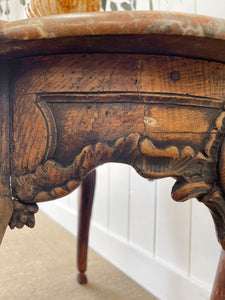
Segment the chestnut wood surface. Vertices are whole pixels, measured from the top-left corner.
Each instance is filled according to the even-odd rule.
[[[85,274],[87,257],[88,232],[94,191],[95,173],[91,173],[96,167],[107,162],[119,162],[131,165],[141,176],[151,179],[171,177],[177,180],[172,190],[172,198],[177,201],[184,201],[195,197],[209,208],[214,220],[219,241],[225,250],[225,158],[224,154],[225,118],[225,64],[224,50],[225,40],[225,20],[189,15],[184,15],[153,12],[90,14],[85,16],[51,17],[9,23],[0,21],[0,57],[9,59],[1,62],[0,101],[0,153],[2,162],[0,168],[0,242],[8,223],[11,228],[27,226],[34,227],[34,214],[38,211],[37,202],[52,200],[65,196],[74,190],[83,182],[80,203],[79,271],[83,274],[77,277],[81,283],[87,282]],[[222,295],[223,284],[217,284],[216,295]],[[224,296],[215,296],[215,291],[211,299],[222,300]],[[168,19],[171,25],[168,31]]]
[[[151,179],[171,176],[177,179],[172,191],[173,198],[177,201],[183,201],[196,197],[209,207],[215,222],[220,243],[224,246],[225,231],[223,222],[224,218],[223,181],[218,181],[218,169],[221,170],[220,175],[223,179],[223,159],[219,154],[223,146],[224,124],[224,101],[225,67],[223,63],[181,57],[139,54],[109,54],[65,54],[53,56],[32,57],[15,60],[11,67],[13,76],[12,85],[12,107],[13,111],[12,130],[11,180],[13,197],[23,203],[31,213],[25,218],[26,224],[34,225],[32,213],[36,210],[34,203],[55,199],[66,195],[78,187],[84,178],[96,167],[106,162],[120,162],[132,165],[140,175]],[[86,282],[85,274],[87,257],[88,226],[90,220],[92,200],[87,203],[85,198],[79,214],[88,216],[86,223],[82,221],[80,227],[85,233],[79,243],[83,250],[78,259],[80,273],[78,279],[81,284]],[[22,227],[21,221],[16,222],[23,210],[21,206],[10,222],[11,227]]]
[[[0,69],[0,155],[1,159],[0,168],[0,245],[2,240],[3,236],[11,218],[13,211],[13,206],[11,201],[10,180],[10,166],[9,159],[10,161],[9,145],[9,141],[10,137],[9,132],[9,84],[8,86],[9,80],[9,68],[8,63],[4,61],[0,61],[1,68]]]
[[[65,55],[25,58],[15,61],[12,67],[13,76],[13,88],[12,155],[11,159],[12,171],[12,195],[24,203],[31,203],[55,199],[64,196],[79,186],[83,178],[98,165],[111,161],[131,164],[140,175],[151,179],[171,176],[177,179],[172,192],[173,198],[180,202],[196,196],[210,208],[216,224],[220,241],[223,246],[225,232],[223,223],[224,207],[222,199],[223,183],[218,182],[217,168],[221,165],[221,178],[223,178],[223,158],[219,159],[219,152],[222,146],[224,102],[225,66],[221,63],[187,58],[151,55],[99,54],[69,54]]]

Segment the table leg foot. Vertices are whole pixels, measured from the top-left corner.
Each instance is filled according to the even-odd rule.
[[[210,300],[224,300],[225,298],[225,252],[223,249],[221,253],[221,254],[217,271],[211,296]]]
[[[78,272],[77,279],[78,283],[81,284],[86,284],[87,282],[87,277],[85,273],[80,272],[79,274]]]
[[[13,206],[12,202],[10,198],[5,196],[0,196],[0,244],[1,244],[4,234],[9,223],[13,212]]]
[[[19,228],[23,228],[24,225],[29,226],[27,227],[33,228],[35,225],[35,219],[34,214],[38,212],[38,207],[36,203],[26,204],[19,202],[21,201],[14,200],[13,203],[14,209],[12,217],[9,224],[10,228],[13,229],[16,227]]]
[[[87,278],[85,274],[87,267],[88,240],[91,215],[94,195],[96,176],[96,172],[94,169],[83,181],[80,188],[79,209],[78,240],[77,261],[79,273],[77,279],[80,284],[87,283]]]

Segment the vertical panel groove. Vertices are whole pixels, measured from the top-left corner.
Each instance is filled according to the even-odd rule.
[[[191,274],[191,262],[192,254],[191,256],[192,252],[192,220],[193,204],[193,200],[190,200],[190,217],[189,232],[189,250],[188,265],[188,275],[190,278]]]
[[[194,0],[194,12],[196,15],[197,11],[197,0]]]
[[[128,182],[128,210],[127,227],[127,241],[129,244],[130,240],[130,231],[131,227],[130,229],[131,221],[130,223],[131,213],[131,167],[129,167],[128,172],[129,179]]]
[[[109,163],[107,172],[108,174],[107,173],[108,179],[108,195],[107,202],[108,200],[107,211],[108,209],[107,214],[108,214],[107,217],[107,230],[109,233],[110,227],[110,216],[111,200],[110,192],[111,188],[111,182],[110,169],[111,165]]]
[[[154,233],[153,248],[153,257],[156,257],[156,246],[157,230],[157,199],[158,195],[157,188],[157,181],[155,181],[155,191],[154,206]]]

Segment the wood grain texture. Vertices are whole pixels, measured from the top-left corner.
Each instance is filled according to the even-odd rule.
[[[1,65],[0,72],[0,155],[1,159],[0,166],[0,245],[7,226],[10,220],[13,211],[13,207],[11,199],[10,184],[10,166],[9,159],[10,155],[9,148],[9,138],[10,140],[9,129],[10,118],[9,109],[9,66],[8,62],[4,61],[0,61],[0,67]]]
[[[9,63],[5,61],[0,61],[0,67],[1,65],[0,74],[0,155],[1,159],[0,168],[0,195],[10,196],[9,189],[9,181],[10,169],[9,156],[10,158],[9,142],[10,138],[9,133],[10,120],[9,105]]]
[[[15,62],[13,69],[14,78],[13,85],[13,107],[14,117],[13,121],[12,186],[13,196],[25,203],[31,203],[50,200],[64,196],[79,186],[80,182],[96,167],[106,162],[120,162],[132,165],[141,176],[152,179],[171,176],[177,180],[172,191],[172,197],[177,201],[183,201],[195,197],[206,204],[210,209],[215,221],[220,242],[224,246],[225,229],[224,225],[225,215],[225,207],[223,197],[223,186],[218,180],[217,170],[220,163],[221,179],[223,183],[223,155],[219,158],[225,133],[224,122],[224,95],[225,69],[223,64],[201,60],[184,58],[152,55],[94,54],[72,54],[66,55],[26,58]]]
[[[2,163],[0,167],[0,242],[9,221],[11,227],[34,226],[34,214],[37,210],[36,202],[56,199],[68,194],[80,185],[95,167],[106,162],[119,162],[132,165],[141,176],[151,179],[173,177],[176,181],[172,190],[172,197],[177,201],[183,201],[195,197],[209,208],[212,214],[220,243],[225,250],[225,182],[224,163],[225,109],[224,103],[225,69],[224,62],[225,24],[224,20],[200,16],[157,12],[125,12],[41,18],[10,23],[0,21],[1,58],[12,59],[9,77],[7,62],[2,63],[0,87],[0,152]],[[87,238],[93,194],[93,185],[89,197],[88,206],[81,210],[87,221],[81,220],[81,229],[85,237],[82,241],[80,267],[80,282],[85,280]],[[9,85],[11,90],[9,99]]]
[[[34,170],[37,165],[41,163],[46,150],[47,136],[46,120],[34,102],[47,102],[50,110],[54,110],[58,133],[63,139],[63,143],[58,143],[58,147],[63,144],[64,148],[77,147],[78,141],[85,134],[90,136],[96,134],[101,123],[111,119],[109,126],[113,126],[122,131],[121,135],[127,134],[118,124],[122,117],[130,120],[130,132],[134,131],[131,118],[135,119],[137,115],[141,123],[138,132],[143,132],[145,126],[147,135],[151,133],[151,138],[163,141],[164,132],[169,128],[173,134],[169,137],[174,140],[183,138],[179,133],[182,128],[190,142],[194,140],[203,141],[209,125],[218,112],[214,109],[209,110],[208,107],[222,108],[223,88],[225,72],[222,64],[199,61],[182,58],[129,55],[118,55],[67,55],[63,56],[25,59],[17,62],[15,66],[15,88],[14,111],[16,111],[13,128],[14,150],[13,169],[19,176],[23,172]],[[94,118],[93,110],[97,113],[101,108],[100,119],[95,124],[95,132],[86,130],[91,128]],[[180,103],[184,120],[181,128],[179,120],[174,122],[180,116],[174,105]],[[174,80],[172,75],[175,70],[180,73],[180,80]],[[82,125],[81,118],[84,113],[90,121]],[[23,139],[26,133],[35,136],[35,140]],[[162,110],[160,105],[150,106],[151,102],[170,106]],[[105,104],[90,104],[89,109],[84,104],[88,102],[105,102]],[[26,120],[26,126],[19,126],[20,120]],[[207,107],[207,109],[192,108],[193,105]],[[37,126],[33,127],[30,119],[37,121]],[[164,115],[157,120],[158,110]],[[114,138],[120,135],[113,128],[114,132]],[[79,126],[83,126],[79,131],[73,130]],[[216,86],[210,84],[215,78]],[[107,93],[117,93],[117,95],[104,95]],[[135,104],[129,104],[130,109],[126,109],[128,102]],[[43,100],[39,101],[37,97],[39,94]],[[193,122],[187,122],[191,115]],[[70,160],[74,159],[75,153],[71,155]],[[193,79],[194,75],[198,69],[198,75]],[[104,110],[108,112],[108,116],[104,116]],[[143,125],[143,114],[145,114],[145,121]],[[34,148],[30,156],[30,147]],[[20,154],[23,159],[16,159]],[[72,93],[71,98],[65,94]],[[56,150],[56,153],[63,152]],[[79,102],[84,102],[82,106]],[[143,103],[147,105],[137,105]],[[66,119],[64,116],[65,109]]]
[[[210,101],[214,101],[222,100],[224,96],[224,91],[223,87],[225,75],[224,65],[217,62],[172,56],[149,55],[105,54],[76,54],[25,58],[16,61],[13,72],[16,78],[15,84],[16,92],[20,94],[32,93],[83,92],[126,92],[130,91],[137,92],[143,92],[164,93],[196,96],[196,101],[198,101],[197,97],[208,97]]]

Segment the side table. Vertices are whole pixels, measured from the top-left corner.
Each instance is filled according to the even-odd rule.
[[[77,279],[81,283],[86,282],[86,270],[88,235],[95,180],[95,167],[107,162],[119,162],[131,165],[141,176],[152,179],[167,177],[175,178],[176,182],[172,190],[172,198],[177,201],[183,201],[195,197],[209,208],[215,223],[218,239],[225,250],[225,158],[224,154],[225,116],[225,20],[188,14],[157,12],[106,12],[71,15],[66,15],[36,18],[14,22],[0,22],[0,77],[0,154],[1,158],[0,173],[0,242],[9,223],[11,228],[27,226],[33,227],[38,202],[52,200],[66,195],[75,189],[83,182],[81,191],[78,257],[79,274]],[[223,251],[211,300],[225,300],[225,256]]]

